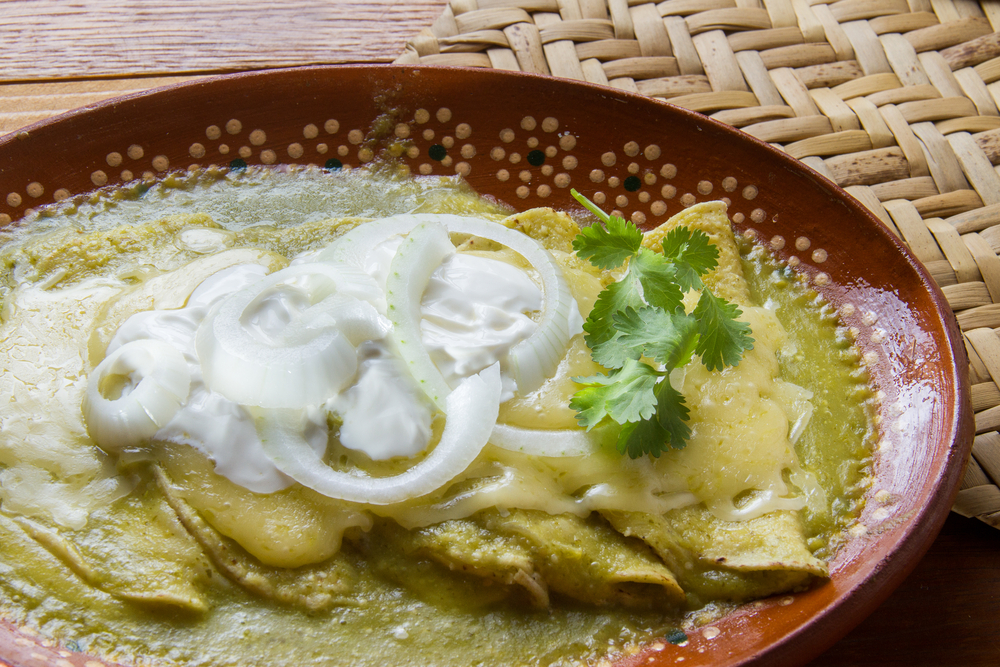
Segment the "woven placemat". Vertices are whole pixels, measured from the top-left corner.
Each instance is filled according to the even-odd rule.
[[[1000,257],[1000,133],[1000,2],[968,0],[669,0],[657,3],[636,0],[451,0],[440,19],[409,42],[398,63],[481,67],[532,72],[602,84],[663,99],[737,127],[780,148],[842,186],[875,213],[929,269],[956,314],[968,349],[977,437],[954,511],[1000,528]]]

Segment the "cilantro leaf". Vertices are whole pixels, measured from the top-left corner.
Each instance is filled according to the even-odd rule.
[[[610,392],[606,403],[608,415],[616,422],[623,423],[649,419],[655,413],[656,403],[654,388],[661,376],[658,371],[646,364],[635,360],[629,360],[622,368],[614,372],[613,376],[616,381],[616,391]]]
[[[649,419],[655,412],[657,401],[654,388],[661,374],[646,364],[630,359],[623,368],[613,371],[608,375],[599,374],[592,376],[573,379],[579,384],[584,384],[585,388],[578,391],[571,400],[570,407],[578,411],[577,419],[580,424],[589,430],[602,421],[606,416],[620,424]]]
[[[619,281],[611,284],[601,292],[583,328],[586,333],[585,340],[591,350],[596,350],[603,344],[613,339],[617,332],[614,327],[613,313],[631,307],[635,309],[643,307],[645,303],[643,299],[641,285],[631,270]],[[596,362],[608,368],[619,368],[623,363],[612,363],[610,358],[603,361],[595,358]]]
[[[615,330],[615,335],[611,340],[599,345],[592,350],[594,360],[603,365],[607,364],[597,359],[605,359],[610,362],[621,361],[616,367],[621,367],[630,359],[638,360],[644,354],[644,348],[648,338],[643,330],[643,322],[638,313],[650,309],[646,308],[635,309],[630,305],[621,310],[615,310],[610,314]]]
[[[612,317],[618,332],[615,342],[618,346],[630,352],[633,359],[644,355],[665,366],[668,371],[686,365],[694,354],[699,337],[698,325],[694,318],[684,313],[668,313],[659,308],[648,307],[637,310],[629,307],[622,311],[615,312]]]
[[[594,361],[608,368],[620,368],[628,358],[639,358],[631,352],[615,344],[617,331],[612,314],[630,308],[637,310],[646,306],[648,302],[670,313],[681,307],[683,294],[674,280],[671,266],[658,254],[641,248],[629,265],[628,271],[620,281],[611,284],[601,292],[584,326],[586,343],[594,353]]]
[[[606,404],[608,392],[605,388],[615,382],[613,377],[602,374],[586,377],[574,377],[573,381],[587,386],[576,392],[570,402],[570,408],[577,412],[576,418],[579,425],[589,431],[599,424],[607,417]]]
[[[669,447],[682,450],[691,436],[691,430],[686,421],[689,416],[689,411],[685,403],[683,395],[670,384],[669,379],[663,378],[656,387],[657,405],[656,418],[644,421],[627,423],[621,429],[617,442],[617,449],[623,454],[627,454],[634,459],[646,454],[652,455],[656,459]]]
[[[657,253],[643,249],[632,260],[624,277],[620,280],[607,286],[598,297],[582,329],[588,334],[584,338],[592,351],[595,361],[606,368],[621,368],[627,359],[638,359],[641,353],[637,354],[633,348],[622,346],[614,318],[615,313],[623,312],[627,309],[637,310],[646,307],[647,302],[668,312],[681,309],[683,294],[674,279],[671,267]]]
[[[673,262],[677,279],[684,291],[692,289],[700,289],[704,286],[700,278],[718,265],[718,250],[711,242],[707,234],[699,230],[693,230],[683,227],[679,227],[670,231],[662,242],[663,256]]]
[[[677,281],[674,266],[658,253],[642,248],[629,264],[629,274],[642,286],[642,296],[649,305],[659,307],[670,313],[682,305],[683,292]]]
[[[606,368],[613,369],[620,369],[630,360],[638,360],[641,355],[641,349],[637,349],[623,341],[621,332],[614,331],[611,338],[595,343],[591,346],[592,357],[595,362]],[[589,340],[586,336],[585,340]]]
[[[738,364],[744,352],[752,349],[754,340],[750,335],[751,331],[749,325],[736,319],[742,312],[736,305],[715,296],[707,288],[702,293],[693,314],[698,323],[700,335],[696,351],[701,357],[703,364],[710,370],[720,370],[726,366],[734,366]]]
[[[687,423],[689,412],[683,394],[672,386],[668,377],[658,385],[656,393],[657,397],[657,420],[667,437],[665,438],[674,449],[681,449],[685,447],[692,432]]]
[[[623,426],[619,433],[616,447],[621,454],[628,454],[629,458],[636,459],[648,453],[658,458],[660,453],[664,450],[664,445],[667,435],[657,420],[647,420],[645,421],[628,423]]]
[[[670,384],[669,371],[687,365],[696,353],[711,371],[738,364],[744,352],[754,347],[749,324],[735,320],[742,312],[733,304],[713,296],[700,278],[718,265],[718,251],[704,232],[679,228],[669,231],[662,243],[662,254],[642,247],[643,235],[635,226],[616,216],[609,216],[573,189],[572,194],[607,226],[585,228],[572,243],[578,254],[604,270],[629,264],[623,278],[603,289],[583,327],[594,361],[612,370],[607,374],[572,379],[583,386],[570,401],[580,425],[589,431],[600,424],[616,422],[619,426],[617,450],[634,458],[648,454],[657,457],[669,448],[683,449],[693,433],[687,423],[690,413],[682,393]],[[683,295],[694,288],[703,290],[695,311],[689,314],[683,309]],[[652,359],[663,371],[640,360],[644,357]]]
[[[596,266],[603,269],[614,269],[620,266],[640,249],[643,234],[634,224],[616,216],[611,216],[606,223],[606,228],[598,224],[583,228],[573,241],[573,248],[579,256],[588,259]]]

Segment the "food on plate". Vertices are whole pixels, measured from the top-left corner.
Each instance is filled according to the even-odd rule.
[[[715,619],[742,602],[819,583],[862,503],[871,433],[868,386],[855,349],[830,307],[762,249],[734,236],[722,201],[695,205],[645,234],[616,217],[586,228],[567,213],[538,208],[514,214],[453,180],[403,178],[386,168],[337,172],[298,168],[176,174],[153,186],[140,183],[40,212],[0,249],[4,261],[0,437],[0,602],[5,617],[80,650],[121,660],[174,664],[269,664],[316,661],[326,664],[468,664],[554,664],[593,659]]]

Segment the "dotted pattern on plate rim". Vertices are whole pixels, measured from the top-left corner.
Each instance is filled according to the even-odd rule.
[[[269,145],[267,129],[247,126],[237,117],[204,127],[197,139],[188,145],[189,168],[244,170],[251,160],[267,165],[282,163],[315,165],[332,171],[370,163],[381,145],[392,156],[406,159],[418,174],[453,173],[468,177],[474,169],[487,169],[499,182],[516,184],[515,195],[522,200],[533,194],[544,200],[557,189],[588,189],[594,202],[617,215],[631,209],[629,218],[639,226],[668,214],[668,201],[689,207],[700,201],[720,199],[731,206],[735,199],[749,206],[760,194],[757,186],[727,175],[716,182],[706,179],[698,181],[693,192],[681,192],[674,184],[679,168],[667,160],[659,144],[630,141],[613,150],[603,152],[597,165],[582,165],[575,152],[580,139],[562,127],[558,118],[526,115],[495,133],[489,150],[481,152],[471,140],[476,127],[457,117],[448,106],[435,109],[417,108],[408,120],[396,122],[387,143],[372,141],[369,132],[359,127],[347,127],[334,117],[303,124],[299,137],[283,146]],[[138,178],[149,181],[180,165],[172,165],[167,155],[149,154],[141,144],[131,144],[105,154],[101,167],[90,174],[90,182],[96,187],[125,183]],[[736,225],[751,224],[742,233],[775,252],[796,249],[783,260],[792,268],[799,268],[805,260],[818,270],[830,254],[803,235],[794,239],[767,234],[768,213],[761,207],[751,209],[749,219],[737,210],[731,216]],[[45,195],[46,186],[34,180],[20,192],[6,192],[6,204],[15,209]],[[817,270],[798,273],[819,288],[831,283],[829,274]],[[63,201],[73,194],[64,187],[52,191],[54,201]],[[11,215],[0,212],[0,225],[10,223]],[[839,315],[849,316],[844,307]]]
[[[583,165],[575,153],[580,140],[554,117],[526,115],[495,133],[488,151],[481,152],[470,140],[476,130],[472,124],[457,117],[448,106],[435,109],[417,108],[407,120],[395,123],[388,143],[372,141],[369,130],[346,126],[334,117],[303,124],[299,138],[280,146],[269,145],[267,129],[247,126],[237,117],[207,126],[188,147],[189,168],[244,170],[251,160],[266,165],[282,163],[315,165],[330,170],[349,169],[372,161],[381,145],[394,157],[407,159],[419,174],[452,173],[469,176],[475,168],[488,170],[499,182],[516,184],[515,195],[523,200],[533,194],[544,200],[556,190],[576,187],[593,191],[590,198],[618,216],[631,209],[629,218],[639,226],[651,221],[646,212],[655,218],[666,216],[671,200],[687,208],[700,201],[720,199],[731,206],[735,200],[750,207],[760,193],[754,183],[741,183],[734,176],[698,181],[693,191],[679,191],[674,183],[679,169],[666,159],[660,144],[629,141],[600,155],[599,164]],[[743,235],[784,256],[784,261],[794,269],[809,261],[815,270],[798,274],[820,289],[832,283],[829,274],[819,270],[830,254],[803,235],[792,239],[765,231],[772,220],[761,206],[751,210],[748,217],[738,210],[731,215],[734,223],[745,226]],[[149,154],[141,144],[131,144],[105,154],[101,167],[91,172],[90,181],[96,187],[125,183],[138,178],[149,181],[180,165],[172,165],[167,155]],[[6,204],[14,209],[26,205],[25,215],[31,211],[30,203],[46,195],[46,185],[34,180],[21,191],[6,192]],[[864,322],[871,343],[878,345],[886,333]],[[851,321],[855,307],[845,303],[838,313],[842,322]],[[53,190],[52,200],[63,201],[73,194],[64,187]],[[872,351],[861,361],[869,366],[877,362]],[[0,212],[0,224],[11,223],[11,214]],[[861,330],[856,325],[849,328],[856,341],[861,335]]]
[[[758,186],[727,176],[716,182],[701,179],[692,192],[680,192],[673,182],[679,169],[666,159],[660,144],[629,141],[600,155],[600,164],[583,165],[575,153],[579,139],[555,117],[526,115],[493,134],[490,149],[482,151],[470,140],[476,130],[473,124],[457,117],[449,107],[420,108],[393,126],[387,147],[388,154],[405,159],[418,174],[452,173],[467,176],[475,169],[488,169],[499,182],[515,185],[515,195],[522,200],[534,195],[543,200],[568,187],[592,190],[591,198],[602,207],[624,217],[624,211],[634,223],[641,225],[667,215],[670,201],[687,208],[700,201],[720,199],[731,205],[737,199],[748,205],[758,197]],[[230,118],[205,127],[186,149],[191,164],[173,164],[165,154],[149,154],[141,144],[131,144],[105,154],[102,165],[90,173],[90,183],[96,187],[125,183],[138,178],[149,181],[175,168],[244,169],[251,161],[266,165],[283,163],[315,165],[330,170],[348,169],[374,161],[379,147],[364,128],[343,126],[337,118],[318,119],[302,126],[299,138],[280,146],[270,144],[266,128],[246,126],[239,118]],[[796,248],[784,261],[797,268],[805,261],[818,268],[830,257],[826,249],[813,247],[809,238],[787,239],[780,235],[767,236],[768,213],[758,206],[746,216],[737,210],[731,217],[737,225],[750,224],[743,235],[758,240],[774,251]],[[30,203],[46,195],[46,185],[33,180],[23,190],[6,192],[6,204],[14,209],[27,206],[23,214],[30,213]],[[807,275],[819,287],[830,284],[829,275],[821,271]],[[73,194],[65,187],[53,190],[52,199],[60,202]],[[0,224],[10,223],[12,214],[0,213]]]

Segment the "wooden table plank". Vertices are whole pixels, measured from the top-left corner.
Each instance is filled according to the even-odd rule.
[[[252,2],[244,0],[174,0],[164,3],[142,0],[0,0],[0,82],[232,71],[313,64],[349,62],[392,62],[402,51],[407,40],[434,21],[444,9],[445,0],[295,0]]]
[[[11,132],[38,121],[112,97],[188,80],[205,74],[306,65],[354,62],[391,62],[403,52],[405,42],[440,17],[447,0],[289,0],[249,3],[242,0],[176,0],[163,4],[146,0],[82,0],[71,3],[60,0],[0,0],[0,134]]]
[[[809,667],[883,667],[889,665],[903,665],[907,667],[959,665],[968,667],[1000,665],[1000,625],[997,621],[997,613],[1000,608],[1000,531],[978,521],[951,513],[941,533],[914,571],[872,615],[815,661]]]
[[[86,106],[109,98],[199,78],[203,75],[186,76],[88,80],[45,83],[24,83],[0,85],[0,135],[15,131],[32,123],[52,117],[70,110]]]

